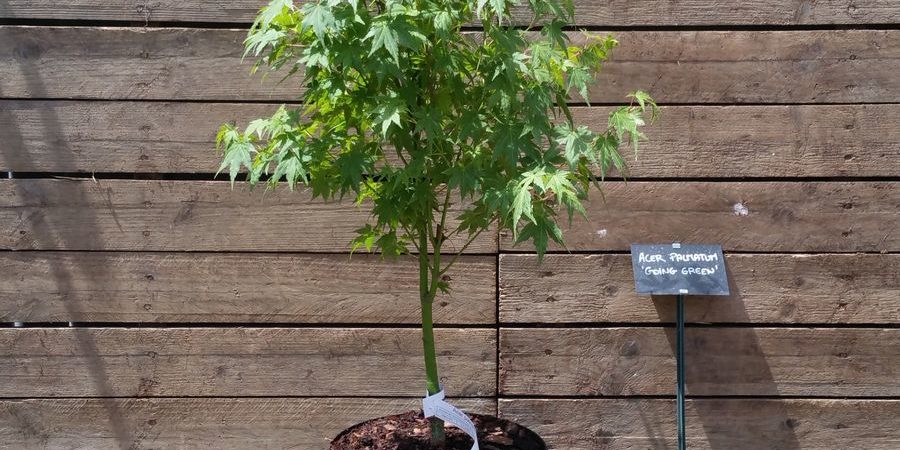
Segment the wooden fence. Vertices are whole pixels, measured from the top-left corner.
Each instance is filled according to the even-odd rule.
[[[581,120],[602,128],[609,108],[633,88],[647,89],[665,107],[627,181],[606,183],[606,201],[588,205],[589,217],[567,230],[570,253],[558,248],[540,266],[528,248],[513,247],[507,235],[496,233],[476,243],[451,275],[456,293],[437,299],[439,362],[448,392],[463,407],[519,420],[560,450],[673,448],[675,433],[673,304],[634,295],[627,252],[630,242],[720,242],[726,250],[733,292],[729,298],[691,298],[687,306],[688,446],[698,449],[900,449],[900,31],[900,0],[747,0],[743,1],[577,0],[578,24],[612,32],[622,43],[590,98],[602,106],[573,108]],[[295,85],[260,82],[241,61],[241,40],[261,1],[0,0],[0,167],[14,173],[0,184],[0,445],[10,449],[277,448],[322,449],[342,429],[363,419],[414,408],[423,392],[414,261],[386,264],[369,255],[346,255],[348,240],[367,215],[350,205],[310,202],[307,193],[234,191],[211,175],[218,165],[211,143],[218,124],[257,117],[298,96]]]

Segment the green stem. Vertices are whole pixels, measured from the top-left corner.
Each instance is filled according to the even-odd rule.
[[[429,272],[431,268],[429,264],[427,251],[428,247],[427,231],[423,229],[419,233],[419,281],[422,322],[422,334],[426,374],[426,385],[428,394],[432,395],[440,392],[440,387],[436,357],[435,343],[433,329],[433,317],[432,313],[434,294],[429,282]],[[445,444],[444,426],[443,421],[433,417],[430,421],[431,429],[431,439],[433,447],[441,447]]]

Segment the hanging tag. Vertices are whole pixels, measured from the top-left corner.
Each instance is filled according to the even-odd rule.
[[[474,424],[468,416],[462,411],[444,400],[445,397],[444,390],[432,395],[428,396],[423,399],[423,413],[426,418],[432,417],[436,417],[457,427],[464,431],[473,439],[474,444],[470,450],[479,450],[476,428]]]

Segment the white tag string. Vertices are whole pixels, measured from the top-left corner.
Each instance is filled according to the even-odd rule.
[[[432,417],[436,417],[459,428],[468,434],[473,439],[474,444],[470,450],[480,450],[478,445],[477,432],[474,424],[470,418],[462,411],[444,400],[445,396],[444,389],[433,395],[428,396],[423,399],[423,413],[426,418]]]

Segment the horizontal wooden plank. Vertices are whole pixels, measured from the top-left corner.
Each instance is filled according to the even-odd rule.
[[[416,324],[421,322],[418,294],[418,264],[412,256],[392,263],[372,255],[305,255],[239,254],[62,252],[1,252],[0,273],[8,274],[0,288],[0,322],[144,322],[367,323],[397,323]],[[495,324],[495,257],[463,256],[448,273],[453,291],[448,295],[440,295],[435,302],[435,320],[439,323],[468,324]]]
[[[693,395],[900,396],[896,370],[900,365],[900,355],[895,351],[900,345],[900,329],[790,328],[687,328],[685,344],[687,391]],[[502,328],[500,335],[500,389],[502,394],[561,395],[675,395],[674,328],[630,328],[532,329]]]
[[[630,175],[634,177],[773,177],[900,176],[900,164],[891,163],[900,159],[900,105],[874,105],[716,106],[669,106],[662,109],[662,119],[646,129],[649,139],[641,148],[637,158],[629,158]],[[23,172],[116,172],[211,173],[219,166],[219,156],[213,151],[215,132],[222,123],[233,122],[243,125],[255,118],[270,114],[278,107],[268,104],[136,102],[24,101],[0,101],[0,138],[8,147],[0,156],[0,168]],[[610,108],[574,107],[573,111],[576,121],[597,130],[605,129]]]
[[[691,296],[685,306],[686,320],[690,322],[825,324],[830,323],[900,323],[900,255],[836,255],[798,255],[732,254],[725,257],[732,293],[729,297]],[[635,294],[630,255],[549,255],[539,264],[535,255],[503,254],[500,258],[500,322],[675,322],[671,297],[652,298]]]
[[[900,443],[896,432],[900,415],[900,401],[895,400],[725,399],[697,399],[688,401],[686,407],[687,446],[691,449],[723,449],[746,450],[769,449],[840,449],[894,450]],[[571,450],[620,450],[676,448],[675,406],[673,401],[649,399],[600,399],[594,400],[500,399],[499,408],[502,417],[518,421],[539,433],[551,448]]]
[[[588,218],[575,217],[571,226],[563,228],[567,249],[583,251],[604,250],[628,250],[631,243],[677,242],[720,243],[725,250],[809,252],[872,252],[900,250],[900,233],[896,232],[900,219],[900,183],[894,182],[614,182],[605,184],[605,198],[595,193],[586,205]],[[504,231],[501,235],[501,249],[531,251],[530,243],[514,247],[508,233]]]
[[[593,102],[622,103],[625,93],[637,89],[649,90],[660,103],[834,103],[900,102],[900,80],[893,75],[900,69],[900,30],[813,30],[807,31],[661,31],[620,32],[615,34],[622,44],[590,93]],[[188,99],[245,100],[297,99],[300,92],[298,82],[277,83],[278,75],[265,81],[248,75],[251,62],[241,63],[243,30],[152,28],[32,27],[0,26],[0,92],[6,98]],[[585,39],[579,34],[573,40]]]
[[[0,389],[0,397],[62,397],[251,396],[419,396],[424,390],[424,368],[420,329],[307,328],[8,328],[0,331],[1,366],[0,375],[5,381]],[[442,328],[435,331],[441,376],[450,396],[489,396],[495,393],[496,333],[494,329],[460,329]]]
[[[86,250],[263,251],[346,252],[358,229],[368,221],[369,209],[356,207],[352,199],[327,203],[311,199],[309,190],[301,189],[294,193],[285,188],[267,192],[262,189],[250,192],[238,184],[233,191],[225,182],[186,182],[119,180],[17,179],[0,183],[0,248]],[[497,232],[485,232],[468,248],[468,252],[492,252],[497,250]],[[448,254],[463,246],[458,235],[444,247]]]
[[[715,0],[684,2],[676,0],[621,0],[617,1],[575,0],[577,25],[774,25],[815,24],[869,24],[894,23],[900,11],[900,4],[893,0],[821,0],[810,2],[767,0],[751,0],[733,4]],[[265,0],[234,0],[214,6],[202,0],[161,0],[150,3],[127,0],[69,0],[61,5],[50,0],[6,0],[0,10],[0,18],[87,20],[165,21],[247,23],[253,20],[259,7],[265,4]],[[527,24],[527,9],[520,7],[514,11],[515,23]]]
[[[214,173],[221,163],[221,157],[215,150],[215,135],[222,123],[236,123],[243,126],[254,119],[272,114],[279,106],[268,104],[200,103],[77,101],[0,101],[0,138],[9,143],[9,151],[0,152],[0,168],[23,172],[111,172]]]
[[[53,399],[0,401],[0,441],[10,448],[75,449],[109,450],[154,448],[163,449],[212,448],[223,450],[268,449],[326,449],[332,438],[348,427],[368,419],[421,408],[421,399],[373,398],[167,398],[163,399]],[[490,399],[454,399],[452,403],[471,412],[496,415],[495,402]]]
[[[625,155],[630,177],[691,178],[714,177],[826,177],[849,176],[900,176],[900,119],[895,119],[900,105],[791,105],[782,106],[665,106],[658,121],[644,128],[649,140],[640,145],[637,155]],[[575,120],[596,130],[606,130],[609,108],[573,108]]]

